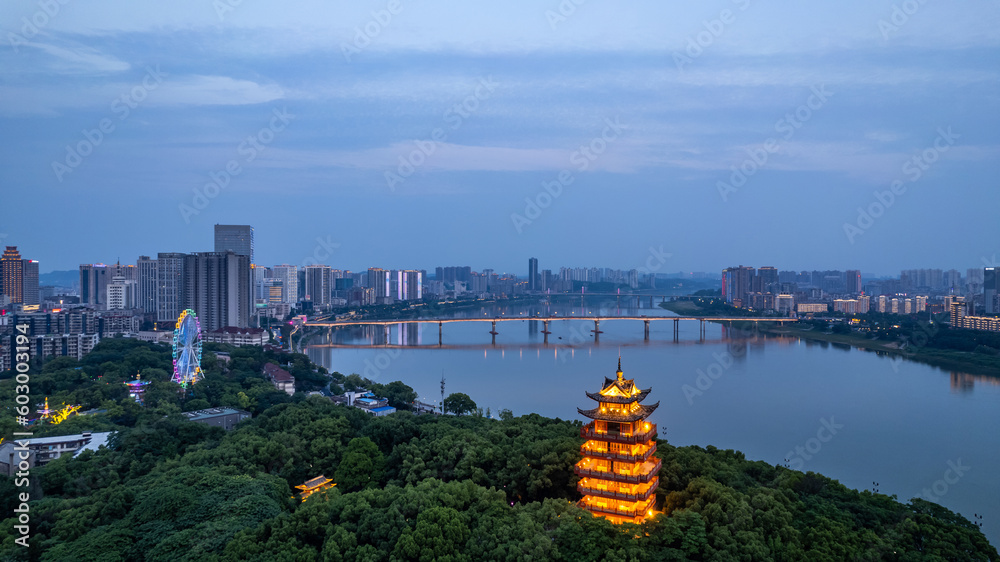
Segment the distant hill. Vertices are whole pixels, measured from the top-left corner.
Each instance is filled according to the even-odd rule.
[[[79,270],[59,270],[46,273],[39,274],[39,284],[43,286],[52,286],[75,287],[79,285]]]

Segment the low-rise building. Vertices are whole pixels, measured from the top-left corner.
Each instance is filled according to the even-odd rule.
[[[348,406],[356,407],[364,410],[370,414],[378,417],[394,413],[396,409],[388,405],[388,399],[374,395],[374,393],[360,388],[358,391],[344,393],[342,396],[331,398],[335,403],[344,404]]]
[[[106,445],[109,438],[114,432],[103,432],[95,433],[85,432],[80,434],[51,437],[32,438],[21,440],[14,440],[0,444],[0,471],[8,476],[14,475],[19,469],[19,464],[23,461],[27,462],[29,468],[39,467],[66,454],[77,455],[86,450],[96,451],[101,445]],[[26,460],[22,455],[27,456]]]
[[[155,343],[160,343],[171,344],[173,335],[172,331],[160,330],[162,331],[138,331],[136,338],[140,341]]]
[[[233,408],[211,408],[196,411],[182,412],[190,421],[216,427],[220,427],[227,431],[229,431],[242,421],[253,417],[249,412]]]
[[[295,378],[287,371],[278,366],[273,363],[267,363],[263,369],[263,373],[272,383],[276,388],[285,392],[290,395],[293,395],[295,391]]]
[[[829,306],[825,303],[799,303],[797,306],[797,314],[814,313],[825,313],[829,311]]]
[[[223,327],[219,329],[205,333],[204,341],[209,342],[227,344],[233,345],[238,347],[251,345],[258,346],[262,346],[267,340],[267,336],[265,330],[258,328]]]

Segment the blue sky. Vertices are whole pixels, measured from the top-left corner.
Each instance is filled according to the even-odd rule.
[[[255,1],[105,2],[99,4],[6,2],[0,17],[0,197],[0,243],[15,244],[46,271],[164,251],[211,250],[213,223],[254,224],[259,263],[302,263],[336,245],[327,264],[348,269],[461,265],[524,273],[528,256],[538,256],[542,269],[569,266],[642,267],[655,247],[671,254],[659,271],[713,271],[735,264],[773,265],[783,269],[856,269],[887,275],[909,267],[977,268],[1000,253],[997,183],[1000,151],[1000,5],[990,1],[703,2],[446,2],[296,2],[280,5]]]

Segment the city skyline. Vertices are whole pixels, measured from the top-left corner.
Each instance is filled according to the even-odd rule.
[[[477,7],[454,1],[425,6],[380,2],[335,7],[311,1],[286,7],[180,1],[167,10],[157,4],[110,2],[92,9],[59,3],[51,15],[32,2],[15,2],[0,27],[9,46],[0,51],[1,126],[9,133],[0,142],[5,208],[16,209],[0,221],[0,243],[20,246],[48,271],[123,256],[210,250],[213,224],[257,224],[255,251],[259,263],[303,263],[327,240],[337,245],[331,261],[346,267],[427,267],[450,262],[521,272],[528,253],[544,263],[598,263],[620,268],[641,267],[651,247],[672,254],[667,270],[711,271],[741,262],[785,264],[796,269],[855,268],[880,274],[931,264],[962,270],[999,254],[1000,226],[993,212],[999,151],[996,53],[1000,46],[1000,13],[984,0],[916,4],[904,13],[890,1],[807,6],[734,1],[686,6],[644,2],[628,6],[517,1]],[[65,230],[36,228],[41,217]]]

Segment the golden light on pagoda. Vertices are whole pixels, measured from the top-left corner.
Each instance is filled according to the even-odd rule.
[[[314,493],[328,489],[337,485],[331,479],[327,478],[323,475],[320,475],[312,479],[311,479],[300,485],[295,486],[295,488],[300,490],[299,495],[303,501]]]
[[[655,494],[658,484],[658,472],[663,462],[653,455],[656,450],[656,425],[645,420],[660,404],[644,405],[640,403],[652,389],[639,389],[632,379],[624,379],[620,359],[615,379],[606,378],[603,388],[597,393],[587,393],[588,397],[598,402],[598,407],[590,410],[578,409],[579,413],[594,420],[581,429],[581,437],[588,439],[581,448],[582,460],[576,464],[574,471],[581,479],[576,488],[585,497],[577,504],[594,515],[605,517],[615,523],[631,522],[638,523],[655,515]]]

